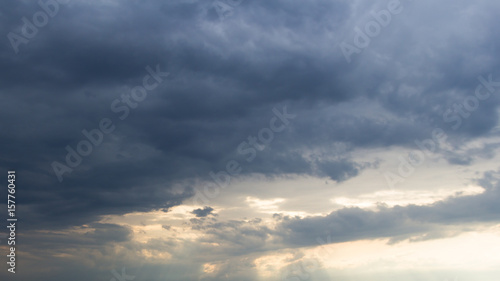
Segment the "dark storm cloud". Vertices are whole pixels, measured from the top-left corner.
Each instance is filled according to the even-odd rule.
[[[192,215],[193,214],[197,217],[207,217],[209,215],[213,214],[214,209],[210,207],[206,206],[203,209],[199,208],[192,211]]]
[[[377,167],[377,163],[372,164],[370,163],[366,163],[360,164],[350,161],[346,159],[342,159],[337,161],[318,161],[317,164],[320,170],[320,175],[326,175],[333,180],[338,182],[342,182],[347,180],[358,175],[362,170],[373,166]]]
[[[484,28],[477,44],[470,44],[468,40],[479,36],[451,25],[442,32],[434,28],[444,20],[434,14],[424,21],[418,13],[427,11],[427,2],[406,7],[406,16],[394,20],[363,54],[348,65],[337,46],[343,40],[348,40],[350,32],[365,13],[380,6],[340,1],[299,1],[244,1],[235,15],[222,22],[210,18],[211,1],[189,2],[182,1],[131,3],[102,2],[98,4],[75,1],[60,7],[58,14],[15,54],[5,36],[0,58],[4,74],[0,77],[3,127],[1,134],[1,169],[16,169],[25,192],[20,202],[24,207],[20,210],[32,228],[64,227],[96,220],[101,215],[169,208],[192,196],[191,178],[208,179],[208,172],[221,170],[230,158],[244,163],[244,157],[236,152],[238,145],[267,125],[274,109],[287,105],[290,112],[297,115],[290,128],[277,137],[252,163],[246,163],[242,173],[262,173],[268,175],[294,174],[317,175],[317,159],[307,159],[303,152],[309,149],[322,148],[336,142],[345,143],[355,148],[363,147],[412,146],[416,138],[427,138],[433,125],[448,126],[441,117],[445,110],[475,90],[478,75],[486,75],[498,68],[495,50],[499,38],[493,11],[496,4],[487,1],[470,19],[451,17],[458,22]],[[50,165],[53,161],[64,162],[66,144],[75,147],[84,137],[80,130],[97,128],[99,120],[104,117],[113,119],[117,129],[70,174],[65,174],[63,183],[59,183]],[[172,74],[122,121],[110,109],[110,104],[133,87],[141,84],[148,65]],[[483,135],[496,125],[498,97],[493,96],[468,118],[460,130],[449,132],[466,140]],[[22,16],[30,17],[40,9],[37,4],[6,3],[0,25],[2,34],[21,32]],[[319,161],[320,174],[341,181],[359,174],[364,167],[352,159]],[[474,4],[460,2],[459,6],[466,10]],[[488,64],[478,65],[488,59]]]

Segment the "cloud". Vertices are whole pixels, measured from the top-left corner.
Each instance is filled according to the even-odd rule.
[[[497,179],[499,172],[488,172],[479,182],[483,184],[485,191],[478,195],[460,196],[459,194],[429,205],[415,205],[388,207],[380,205],[376,211],[362,209],[357,207],[342,208],[327,215],[303,218],[278,215],[274,216],[281,222],[277,230],[287,244],[298,246],[311,246],[318,245],[318,240],[330,243],[336,243],[366,239],[390,238],[392,242],[408,239],[415,241],[457,235],[457,231],[465,231],[466,225],[477,223],[491,223],[498,222],[498,215],[500,209],[496,203],[500,198],[500,183]]]
[[[41,222],[52,216],[51,227],[64,227],[94,221],[101,215],[170,208],[193,196],[191,179],[210,180],[209,172],[223,169],[229,159],[245,160],[236,150],[239,144],[268,124],[273,108],[288,105],[289,110],[298,116],[288,130],[276,137],[272,144],[251,163],[245,163],[242,175],[261,173],[271,177],[292,174],[317,176],[316,166],[321,174],[340,182],[359,175],[366,166],[350,158],[332,161],[306,156],[311,149],[324,149],[332,143],[343,143],[354,149],[399,146],[414,147],[414,140],[427,138],[433,126],[450,127],[442,118],[443,111],[473,92],[478,84],[476,77],[494,72],[498,65],[495,53],[484,46],[498,44],[495,28],[484,28],[480,34],[460,29],[466,22],[476,27],[491,25],[495,20],[491,13],[496,5],[492,0],[476,6],[462,1],[457,8],[472,13],[470,18],[450,17],[461,25],[444,25],[436,13],[428,14],[426,22],[420,21],[419,12],[427,9],[424,2],[407,6],[405,17],[397,18],[352,64],[346,64],[342,54],[335,48],[375,5],[369,4],[318,0],[305,4],[295,1],[280,1],[273,4],[261,1],[245,3],[238,7],[238,14],[221,23],[205,17],[212,6],[208,2],[150,1],[141,5],[106,2],[89,4],[78,0],[62,7],[57,16],[15,55],[10,48],[2,48],[2,66],[10,71],[2,78],[2,104],[10,104],[0,114],[7,122],[2,138],[3,155],[1,168],[14,168],[30,177],[19,178],[27,188],[23,213],[33,228],[46,227]],[[117,128],[71,174],[67,173],[63,183],[58,183],[50,164],[54,161],[64,162],[67,145],[74,147],[83,139],[82,130],[96,128],[100,118],[112,118]],[[148,65],[158,66],[172,75],[122,122],[110,108],[111,102],[141,83]],[[492,97],[468,118],[460,130],[446,132],[453,136],[461,136],[464,142],[485,134],[497,124],[497,97]],[[36,4],[8,4],[1,26],[5,34],[22,26],[21,18],[37,9]],[[451,163],[470,164],[468,155],[458,158],[449,157]],[[404,38],[404,43],[393,45],[394,38]],[[489,61],[481,69],[476,66],[483,61]],[[475,47],[482,57],[472,56]],[[457,34],[449,38],[443,34]],[[408,24],[419,27],[412,30]]]
[[[195,187],[212,180],[209,173],[224,170],[229,160],[237,161],[242,165],[241,179],[263,175],[269,180],[278,180],[288,176],[331,178],[338,187],[393,159],[362,159],[366,151],[389,151],[393,149],[416,149],[415,141],[429,138],[434,127],[442,128],[448,136],[448,148],[435,152],[437,161],[444,159],[451,165],[472,166],[480,160],[494,157],[498,144],[467,145],[490,135],[497,128],[500,99],[497,94],[479,102],[477,109],[462,113],[456,110],[481,84],[477,77],[492,75],[494,81],[500,81],[498,1],[404,1],[404,15],[394,18],[364,51],[347,63],[339,47],[342,42],[353,40],[355,26],[364,26],[386,3],[315,0],[243,1],[225,21],[218,21],[211,1],[146,1],[142,3],[108,1],[90,2],[75,0],[66,5],[26,44],[21,44],[16,55],[6,36],[10,32],[23,35],[23,16],[30,20],[40,8],[37,2],[9,2],[4,5],[0,25],[5,42],[0,49],[0,63],[5,72],[0,78],[0,118],[5,121],[0,132],[0,170],[16,170],[20,190],[18,215],[24,220],[23,228],[31,239],[53,245],[92,245],[128,243],[132,231],[125,226],[102,223],[103,217],[156,210],[167,212],[195,196]],[[441,225],[496,221],[499,212],[494,200],[499,199],[496,186],[486,188],[483,195],[451,198],[431,206],[381,207],[378,211],[344,208],[323,216],[302,218],[282,217],[278,229],[236,218],[228,221],[216,220],[211,207],[193,210],[194,220],[185,223],[208,234],[207,243],[223,241],[218,258],[276,247],[314,246],[316,238],[330,235],[333,242],[380,238],[401,239],[412,236],[433,237],[452,235],[456,229],[437,231]],[[85,138],[81,131],[97,128],[101,118],[111,118],[116,128],[60,183],[51,166],[54,160],[65,164],[68,146],[74,148]],[[247,161],[236,148],[269,124],[273,108],[285,107],[298,117],[251,161]],[[130,116],[122,121],[110,105],[143,83],[147,65],[172,74],[130,112]],[[94,229],[73,239],[56,233],[79,227]],[[199,263],[178,266],[189,273],[187,279],[200,279],[187,269],[202,268]],[[448,110],[461,124],[457,130],[443,116]],[[234,264],[228,263],[212,278],[220,278]],[[248,264],[242,267],[248,278],[255,278]],[[213,249],[203,244],[204,254]],[[300,198],[303,191],[288,196]],[[66,278],[71,279],[71,272],[63,271]],[[238,280],[234,270],[228,276]]]
[[[203,209],[199,208],[192,211],[192,214],[195,214],[196,217],[206,217],[210,215],[215,215],[212,213],[214,210],[214,209],[210,207],[206,206]]]
[[[361,170],[368,168],[373,165],[370,163],[359,164],[346,159],[342,159],[337,161],[318,161],[318,166],[320,170],[320,175],[327,175],[333,180],[338,182],[342,182],[347,180],[358,175]],[[374,163],[373,166],[377,167],[377,163]]]

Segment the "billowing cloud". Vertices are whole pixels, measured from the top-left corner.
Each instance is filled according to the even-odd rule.
[[[57,280],[81,278],[107,281],[114,262],[105,263],[93,273],[84,274],[94,258],[106,262],[123,253],[122,263],[130,265],[134,253],[176,260],[167,266],[177,280],[263,279],[252,263],[260,253],[317,245],[316,238],[330,236],[332,242],[385,238],[394,242],[408,239],[415,241],[455,235],[465,224],[497,222],[498,187],[487,177],[480,183],[486,191],[478,195],[452,197],[429,205],[381,206],[376,210],[325,204],[344,187],[353,193],[387,187],[383,173],[409,151],[422,150],[427,160],[420,167],[444,175],[451,169],[464,169],[464,186],[487,170],[493,170],[498,148],[499,61],[498,1],[375,1],[316,0],[240,1],[147,1],[139,3],[111,1],[94,2],[45,0],[38,2],[5,2],[0,20],[4,43],[0,49],[0,64],[5,71],[0,77],[1,120],[0,141],[0,171],[16,170],[18,189],[18,215],[22,219],[26,245],[40,243],[41,247],[26,251],[31,265],[43,258],[71,256],[47,278]],[[283,214],[273,221],[271,212],[247,206],[246,197],[284,199],[272,207]],[[309,194],[313,187],[278,184],[288,178],[319,179],[333,184],[313,190],[325,193]],[[204,195],[211,202],[193,203],[198,191],[219,186],[226,172],[232,180],[214,196]],[[141,228],[130,221],[130,214],[158,214]],[[353,45],[357,49],[347,60],[341,46]],[[323,209],[319,214],[307,213],[314,201]],[[262,188],[256,178],[275,184],[275,189]],[[159,266],[145,262],[152,272],[166,274]],[[173,232],[189,229],[189,235],[173,239]],[[92,247],[79,258],[71,249],[82,249]],[[206,259],[197,260],[188,253],[207,254]],[[167,237],[147,238],[148,230]],[[172,209],[182,206],[190,211],[175,213]],[[437,128],[443,137],[432,139]],[[25,276],[23,280],[36,280],[36,275]],[[107,222],[112,217],[128,222]],[[434,177],[431,184],[445,185]],[[239,188],[250,181],[255,187]],[[238,262],[226,261],[238,255]],[[400,183],[403,192],[410,188]]]

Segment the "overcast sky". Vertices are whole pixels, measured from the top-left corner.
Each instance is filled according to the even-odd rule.
[[[7,170],[16,170],[18,223],[16,274],[7,272],[6,227],[0,228],[1,280],[106,281],[145,280],[352,281],[448,281],[498,281],[500,257],[500,132],[498,110],[500,104],[499,1],[323,0],[223,0],[117,1],[43,0],[39,1],[5,1],[0,12],[0,28],[3,39],[0,49],[0,104],[0,170],[7,180]],[[7,225],[7,188],[1,189],[0,218]]]

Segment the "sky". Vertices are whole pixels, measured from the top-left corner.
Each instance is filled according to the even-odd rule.
[[[490,0],[469,1],[353,0],[216,0],[122,1],[43,0],[37,1],[5,1],[0,12],[0,28],[3,39],[0,49],[0,121],[0,175],[5,178],[0,196],[0,227],[1,280],[204,281],[234,280],[251,281],[497,281],[500,273],[500,128],[499,124],[500,64],[499,1]],[[15,171],[16,194],[15,273],[9,272],[8,188],[8,171]]]

